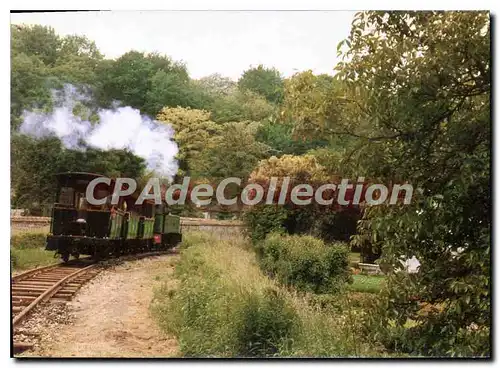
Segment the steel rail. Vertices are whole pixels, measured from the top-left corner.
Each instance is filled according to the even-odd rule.
[[[63,285],[77,276],[87,271],[96,266],[96,264],[93,264],[76,271],[63,278],[50,287],[40,295],[15,316],[13,320],[13,327],[17,324],[36,306],[43,301],[47,300],[55,294],[61,289]],[[54,266],[50,268],[55,268]]]

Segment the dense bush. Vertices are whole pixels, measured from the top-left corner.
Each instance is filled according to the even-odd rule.
[[[289,215],[289,211],[282,206],[263,205],[265,206],[255,206],[244,212],[242,219],[246,226],[245,227],[247,234],[254,244],[265,239],[266,235],[272,232],[286,232],[285,223]]]
[[[359,210],[351,208],[340,211],[334,211],[323,209],[312,206],[304,206],[297,208],[286,204],[284,205],[257,205],[247,209],[244,213],[242,219],[245,222],[247,234],[254,244],[262,241],[270,232],[280,232],[288,234],[306,234],[313,235],[327,242],[344,241],[349,241],[351,236],[356,233],[356,226],[360,216]]]
[[[349,253],[347,246],[343,244],[326,245],[322,240],[309,236],[270,234],[258,248],[258,253],[260,257],[260,264],[264,271],[284,284],[293,286],[299,290],[310,291],[316,293],[323,293],[336,292],[347,282],[352,281],[348,267],[349,261],[348,257]]]

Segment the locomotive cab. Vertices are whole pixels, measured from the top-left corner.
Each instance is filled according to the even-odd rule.
[[[99,242],[94,240],[104,238],[109,235],[109,222],[111,217],[110,190],[106,185],[97,185],[93,194],[96,199],[108,198],[105,204],[97,206],[90,204],[85,196],[87,187],[90,182],[101,175],[86,173],[63,173],[57,175],[57,199],[53,207],[50,233],[47,239],[46,250],[54,250],[61,254],[63,260],[68,260],[70,253],[77,258],[81,254],[95,255]]]

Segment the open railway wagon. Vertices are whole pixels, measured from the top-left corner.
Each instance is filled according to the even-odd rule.
[[[68,261],[71,256],[77,258],[81,255],[89,255],[99,259],[128,254],[170,249],[182,241],[180,221],[180,216],[170,215],[166,204],[156,205],[151,201],[145,200],[142,205],[136,205],[137,194],[121,197],[116,205],[111,204],[115,181],[111,179],[111,185],[100,183],[94,188],[94,199],[106,199],[105,203],[98,206],[90,204],[85,197],[88,184],[94,179],[102,176],[98,174],[73,172],[57,174],[57,202],[53,205],[50,233],[47,237],[46,250],[54,251],[62,257],[63,261]]]

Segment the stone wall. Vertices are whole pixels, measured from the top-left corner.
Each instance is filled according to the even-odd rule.
[[[11,232],[20,232],[34,230],[44,230],[48,232],[50,231],[50,223],[51,217],[44,217],[22,216],[11,216]]]
[[[244,227],[243,222],[232,220],[219,220],[195,218],[183,218],[181,220],[181,226],[183,233],[197,231],[210,232],[219,239],[223,239],[242,236],[242,231]],[[50,217],[15,216],[11,216],[11,232],[18,232],[34,230],[44,230],[48,232],[50,228]]]
[[[209,232],[213,234],[216,238],[221,239],[225,239],[239,237],[243,236],[244,225],[241,221],[231,220],[199,219],[201,218],[181,218],[181,222],[182,232],[185,233],[196,231]]]

